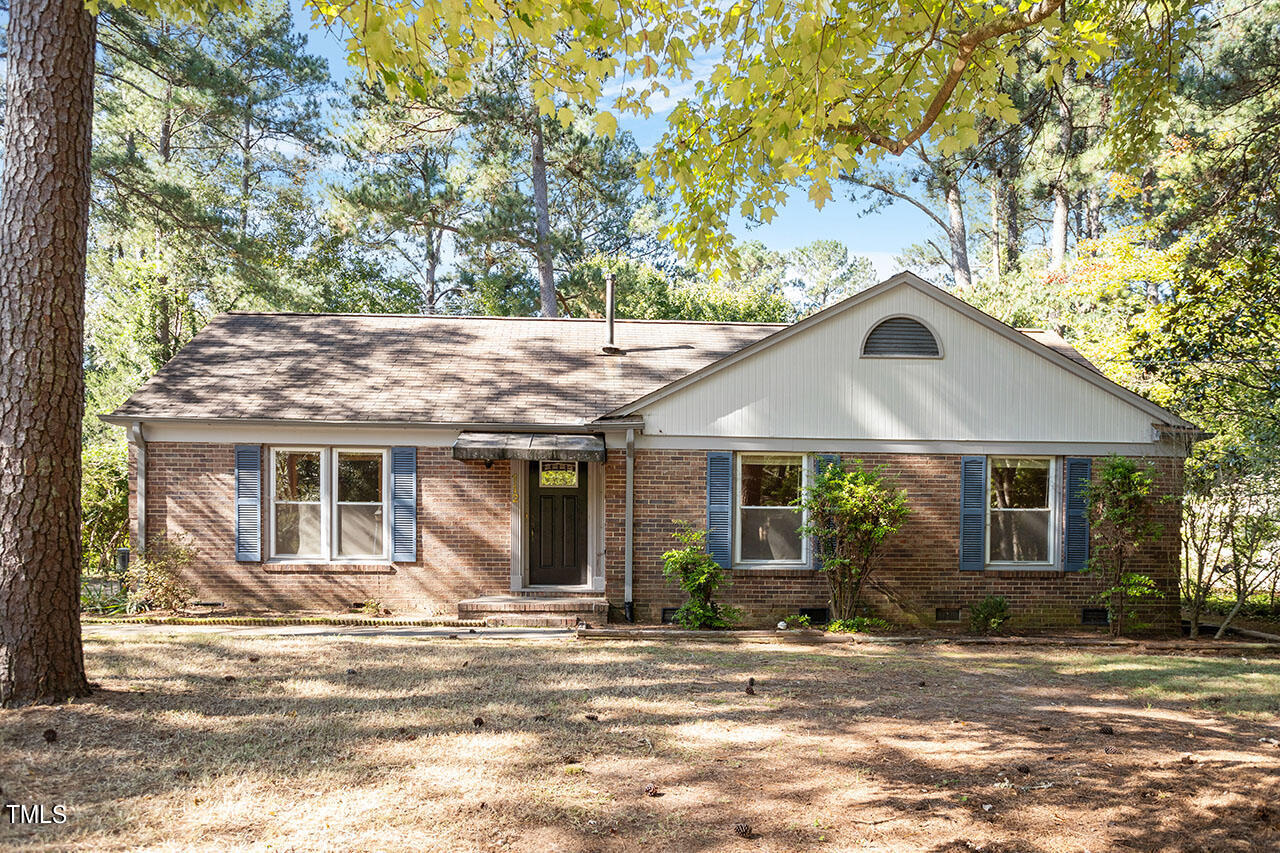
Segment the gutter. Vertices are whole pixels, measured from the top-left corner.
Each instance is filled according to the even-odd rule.
[[[557,424],[480,422],[380,421],[292,419],[216,417],[210,418],[105,414],[97,416],[104,422],[112,425],[128,427],[142,421],[149,423],[205,425],[211,424],[232,425],[278,425],[334,427],[368,427],[434,429],[455,429],[467,431],[558,433],[565,434],[597,434],[603,429],[639,428],[643,426],[642,418],[622,419],[601,423]]]
[[[129,424],[128,433],[128,441],[135,447],[136,473],[136,505],[137,513],[134,549],[135,553],[141,554],[145,551],[146,535],[146,444],[143,434],[141,422],[134,421]]]
[[[626,436],[625,472],[624,561],[624,614],[627,622],[634,623],[633,580],[633,533],[634,511],[634,464],[635,432],[634,428],[628,428]]]

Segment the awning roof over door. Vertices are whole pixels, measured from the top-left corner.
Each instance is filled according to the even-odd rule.
[[[508,459],[567,461],[606,461],[605,442],[599,435],[462,432],[453,445],[453,458],[461,460],[485,460]]]

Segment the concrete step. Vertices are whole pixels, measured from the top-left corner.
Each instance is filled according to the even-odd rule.
[[[572,627],[583,624],[602,625],[608,622],[608,601],[602,597],[558,596],[549,594],[544,596],[523,594],[484,596],[462,601],[458,604],[459,620],[481,620],[487,625],[498,627]]]

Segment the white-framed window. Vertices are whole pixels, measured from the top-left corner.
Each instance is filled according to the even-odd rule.
[[[270,503],[271,507],[270,555],[272,559],[322,561],[387,560],[390,535],[388,506],[389,480],[387,449],[376,448],[278,447],[271,449]]]
[[[1055,564],[1057,547],[1056,529],[1057,497],[1055,459],[1046,457],[991,456],[988,460],[987,484],[988,488],[986,535],[988,564],[1051,566]]]
[[[808,560],[808,541],[798,532],[805,520],[805,515],[798,503],[809,480],[807,460],[804,454],[739,453],[735,455],[734,546],[734,563],[746,565],[785,564],[805,564]]]

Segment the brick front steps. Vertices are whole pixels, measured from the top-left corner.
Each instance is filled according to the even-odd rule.
[[[526,595],[492,595],[465,600],[458,603],[458,619],[465,621],[481,621],[486,625],[496,627],[574,627],[580,625],[601,625],[608,621],[608,603],[605,598],[572,596],[546,597]]]

